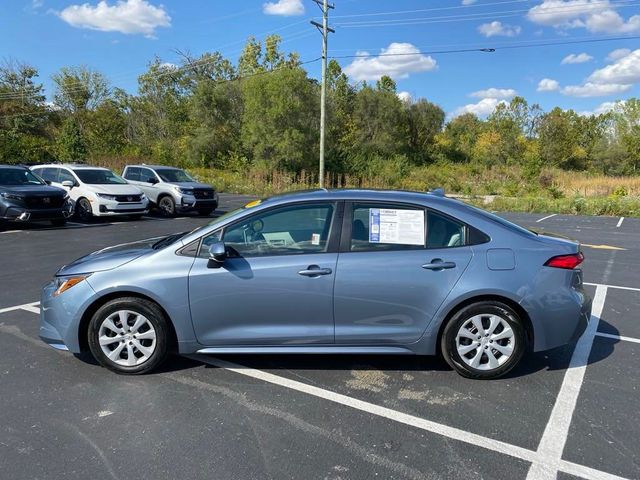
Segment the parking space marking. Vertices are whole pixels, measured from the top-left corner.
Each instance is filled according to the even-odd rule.
[[[555,216],[557,216],[557,214],[552,214],[547,216],[546,216],[537,220],[536,219],[536,223],[539,223],[547,219],[551,218]]]
[[[636,291],[640,292],[640,288],[633,287],[621,286],[605,284],[591,283],[585,282],[584,285],[593,286],[597,286],[595,287],[601,286],[609,288],[625,290],[632,291]]]
[[[619,228],[622,224],[625,218],[626,217],[621,217],[618,222],[616,226],[616,228]]]
[[[9,312],[21,309],[35,313],[40,313],[40,309],[36,306],[41,302],[34,302],[13,306],[0,309],[0,314]]]
[[[623,341],[640,344],[640,339],[626,336],[616,335],[601,332],[597,332],[595,336]]]
[[[578,396],[582,385],[592,346],[604,306],[607,293],[607,286],[598,285],[594,297],[591,318],[586,330],[577,342],[550,417],[544,432],[537,451],[542,458],[549,459],[549,463],[534,462],[531,466],[526,480],[555,480],[560,466]]]

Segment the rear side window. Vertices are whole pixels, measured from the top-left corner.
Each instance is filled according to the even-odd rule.
[[[141,180],[140,179],[140,168],[136,167],[128,167],[125,172],[124,178],[128,180],[137,181]]]
[[[465,225],[449,217],[440,214],[433,211],[429,211],[427,225],[427,248],[446,248],[464,246],[466,243],[466,238]]]
[[[425,209],[417,207],[389,204],[354,204],[353,210],[351,230],[350,251],[387,251],[419,249],[425,248]]]

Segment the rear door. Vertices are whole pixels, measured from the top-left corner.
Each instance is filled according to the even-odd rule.
[[[466,228],[463,224],[436,212],[428,212],[423,206],[391,203],[364,203],[346,203],[342,237],[334,288],[334,312],[336,327],[336,344],[410,344],[419,339],[440,306],[468,265],[472,256],[471,248],[465,245]]]

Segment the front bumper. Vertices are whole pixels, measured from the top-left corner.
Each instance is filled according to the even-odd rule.
[[[60,350],[68,350],[74,353],[81,353],[79,330],[82,314],[95,296],[95,292],[91,287],[87,279],[56,297],[52,295],[56,288],[53,281],[43,287],[41,298],[40,314],[39,337],[49,345]]]
[[[94,208],[94,215],[99,216],[137,215],[140,215],[148,213],[149,209],[148,199],[142,202],[127,202],[125,203],[100,199],[99,203],[97,203],[97,209]]]
[[[5,209],[0,216],[0,218],[4,220],[25,222],[30,221],[40,221],[49,220],[68,219],[72,214],[74,212],[70,203],[61,207],[46,209],[31,209],[19,206],[10,206]]]
[[[209,199],[201,199],[191,195],[183,195],[180,199],[180,201],[176,203],[176,208],[181,211],[185,211],[203,209],[213,209],[215,210],[218,206],[219,201],[218,194],[215,192],[213,198]]]

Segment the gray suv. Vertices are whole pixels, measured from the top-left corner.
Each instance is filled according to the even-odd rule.
[[[162,215],[170,217],[179,212],[196,211],[201,215],[209,215],[218,207],[218,195],[212,186],[198,182],[182,169],[168,166],[150,165],[129,165],[125,167],[122,176],[130,183],[140,188],[154,205],[158,207]]]

